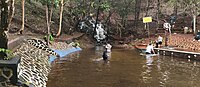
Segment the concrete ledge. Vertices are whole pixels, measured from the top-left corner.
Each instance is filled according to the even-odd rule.
[[[155,51],[161,55],[167,56],[176,57],[187,59],[200,60],[200,53],[196,52],[183,51],[179,50],[171,49],[155,48],[154,49]]]

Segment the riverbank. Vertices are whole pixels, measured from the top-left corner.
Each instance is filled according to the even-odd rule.
[[[48,75],[51,70],[51,66],[50,62],[54,61],[50,59],[49,58],[50,53],[47,52],[47,50],[40,49],[40,47],[37,47],[36,44],[31,44],[26,40],[33,38],[43,41],[42,37],[44,36],[40,35],[13,35],[8,38],[9,40],[8,45],[10,49],[11,50],[15,53],[12,54],[15,56],[20,56],[21,61],[19,64],[19,70],[20,70],[18,75],[19,79],[23,83],[27,85],[32,85],[35,87],[45,87],[48,79]],[[69,45],[73,40],[73,39],[77,39],[77,41],[79,37],[83,37],[81,36],[84,34],[78,33],[72,36],[63,36],[59,38],[55,38],[55,41],[50,44],[49,47],[50,48],[58,51],[59,50],[68,50],[71,52],[66,52],[69,53],[73,53],[69,50],[71,49]],[[65,41],[60,41],[62,39]],[[38,43],[42,44],[40,42]],[[68,41],[69,43],[66,42]],[[39,45],[41,46],[43,45]],[[44,48],[46,48],[45,46]]]
[[[32,64],[36,62],[36,61],[40,61],[39,63],[34,65],[34,66],[41,67],[43,66],[43,68],[46,73],[43,74],[44,77],[41,77],[45,80],[47,80],[47,76],[50,71],[48,70],[51,70],[50,65],[49,65],[45,62],[43,61],[48,61],[47,55],[48,55],[47,53],[37,49],[29,45],[26,44],[19,49],[21,50],[18,50],[18,54],[19,54],[25,58],[27,58],[23,60],[27,60],[29,61],[28,64]],[[177,49],[182,50],[193,51],[200,52],[200,48],[199,41],[193,41],[193,35],[191,34],[173,34],[170,36],[169,43],[168,41],[169,46],[172,46]],[[66,36],[60,37],[60,38],[55,40],[50,46],[50,48],[59,49],[65,49],[68,47],[68,43],[58,42],[64,40],[68,40],[69,38],[74,39],[72,38],[80,35],[74,35],[72,36]],[[158,38],[156,37],[150,37],[152,38],[147,38],[136,40],[130,43],[131,44],[118,45],[118,47],[126,48],[130,48],[129,47],[133,49],[134,45],[141,44],[147,44],[151,41],[154,41]],[[94,42],[93,44],[86,36],[82,36],[82,38],[77,40],[80,42],[81,46],[86,48],[94,46]],[[28,66],[25,65],[26,62],[22,62],[24,63],[23,68],[27,68]],[[34,37],[42,38],[42,36],[31,36]],[[15,39],[10,39],[10,41],[14,40]],[[46,63],[46,64],[41,66],[41,64],[43,64]],[[35,53],[31,53],[34,51],[36,51]],[[35,74],[38,76],[41,74]],[[47,84],[44,82],[43,82],[44,83],[43,85]],[[37,60],[39,59],[44,59],[42,60]],[[36,70],[37,70],[37,68],[33,68]],[[18,37],[20,36],[16,36],[14,37]],[[36,72],[40,72],[42,71],[38,71]],[[163,44],[164,46],[164,41]],[[14,38],[13,36],[12,38]],[[37,59],[34,59],[35,58]],[[31,59],[33,60],[30,60]],[[44,62],[41,62],[42,61]]]
[[[174,48],[174,49],[187,51],[192,52],[200,52],[200,41],[193,40],[195,39],[194,38],[193,34],[171,34],[171,36],[169,36],[169,39],[167,43],[169,44],[167,45]],[[157,40],[157,37],[151,37],[149,38],[145,38],[136,40],[132,42],[132,44],[137,45],[143,44],[147,44],[151,42],[152,40],[153,42]],[[162,35],[161,35],[163,38],[163,42],[162,46],[163,46],[165,45],[164,38],[166,36]]]

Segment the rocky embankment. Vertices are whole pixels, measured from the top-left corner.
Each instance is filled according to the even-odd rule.
[[[25,41],[25,42],[21,44],[21,45],[14,53],[15,56],[20,56],[21,60],[20,64],[19,65],[19,72],[18,77],[21,82],[25,84],[34,86],[35,87],[46,87],[46,83],[48,79],[47,77],[51,69],[51,65],[48,58],[49,53],[44,50],[38,48],[30,44]],[[67,43],[59,42],[55,42],[51,44],[50,48],[57,49],[65,49],[69,46],[68,45]]]
[[[35,87],[41,87],[46,85],[46,81],[48,80],[47,78],[48,74],[50,71],[51,70],[50,65],[48,62],[48,53],[29,44],[25,43],[24,42],[18,50],[17,48],[17,50],[14,54],[14,55],[19,56],[20,56],[21,60],[21,61],[18,67],[19,67],[19,72],[18,77],[21,82],[28,85],[33,85]]]

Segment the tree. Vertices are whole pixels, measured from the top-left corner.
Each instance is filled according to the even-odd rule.
[[[25,0],[21,0],[22,10],[22,23],[20,31],[19,29],[19,34],[22,34],[24,30],[25,19],[24,21],[25,17]]]
[[[97,13],[96,18],[94,30],[96,34],[96,32],[97,25],[99,14],[100,10],[100,6],[101,0],[99,0],[98,5]]]
[[[60,5],[60,19],[59,23],[58,34],[57,32],[56,36],[60,36],[61,32],[62,24],[62,20],[63,10],[64,0],[61,0]]]
[[[48,13],[49,15],[48,8],[48,4],[47,2],[45,6],[46,10],[46,18],[47,30],[48,33],[47,38],[47,45],[49,45],[50,32],[49,17]]]
[[[8,4],[7,0],[1,0],[1,15],[0,30],[0,40],[1,44],[0,42],[0,48],[2,49],[6,49],[9,47],[7,45],[8,41],[6,31],[8,31],[7,27],[8,29]],[[6,51],[0,51],[0,59],[3,59],[7,57],[6,53],[4,52]]]
[[[118,14],[120,15],[121,18],[123,19],[121,20],[121,24],[125,28],[127,23],[128,14],[130,14],[130,12],[132,12],[132,9],[131,6],[133,2],[133,0],[124,0],[123,3],[120,6],[123,6],[123,8],[120,7],[120,8],[118,8],[119,9],[119,13]],[[121,9],[120,9],[121,8]]]
[[[54,4],[54,0],[52,0],[50,12],[50,15],[49,20],[51,26],[51,22],[53,13]]]
[[[141,2],[141,0],[135,0],[135,27],[137,28],[140,14]]]
[[[12,19],[14,15],[15,8],[14,3],[15,5],[15,0],[10,0],[9,8],[9,12],[8,21],[9,19],[8,24],[8,29],[9,29]]]
[[[146,11],[145,17],[146,16],[148,16],[148,13],[150,4],[150,0],[147,0]]]
[[[193,25],[192,23],[193,27],[193,32],[195,35],[197,31],[196,30],[196,18],[198,14],[198,12],[200,9],[199,10],[200,4],[199,6],[200,0],[177,0],[179,1],[175,0],[170,0],[168,1],[174,5],[175,3],[176,7],[175,12],[179,6],[180,7],[182,12],[185,13],[186,13],[192,16],[193,18],[193,23],[192,21]]]
[[[167,3],[173,7],[174,14],[176,14],[178,9],[177,10],[178,6],[178,2],[177,4],[178,0],[168,0]]]
[[[57,3],[57,0],[37,0],[39,1],[43,4],[41,5],[44,5],[46,10],[45,13],[46,11],[46,19],[47,31],[48,35],[47,33],[47,45],[49,45],[50,33],[51,35],[50,30],[51,30],[50,27],[51,18],[52,16],[49,17],[49,7],[55,5],[53,4]],[[52,15],[51,13],[50,15]]]
[[[57,8],[59,3],[59,0],[51,0],[50,5],[50,9],[49,22],[51,27],[52,21],[53,12],[54,8]]]
[[[160,0],[157,0],[157,11],[156,15],[157,23],[157,31],[159,29],[159,25],[160,23],[159,19],[161,11],[160,10]]]
[[[196,30],[196,18],[198,14],[198,10],[200,10],[198,8],[200,7],[198,3],[200,3],[200,1],[198,0],[191,0],[190,3],[189,9],[187,10],[190,10],[191,15],[192,13],[193,19],[193,30],[195,35],[197,31]]]
[[[177,2],[178,4],[178,0],[175,0],[174,5],[174,13],[176,17],[177,15],[178,9]]]

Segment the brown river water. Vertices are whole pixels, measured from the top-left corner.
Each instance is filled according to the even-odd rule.
[[[109,62],[105,62],[101,60],[99,62],[98,58],[100,58],[102,54],[103,48],[101,47],[97,47],[90,49],[85,49],[79,52],[74,53],[69,55],[65,58],[63,58],[56,62],[52,64],[52,69],[50,73],[48,78],[47,87],[200,87],[200,61],[189,60],[185,59],[168,57],[169,56],[141,56],[139,52],[135,50],[115,49],[114,47],[112,50],[111,57]]]

